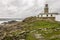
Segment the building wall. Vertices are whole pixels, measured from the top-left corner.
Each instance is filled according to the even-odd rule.
[[[51,16],[51,14],[46,15],[46,14],[42,15],[39,15],[39,17],[54,17],[57,15],[53,15]]]
[[[55,17],[40,17],[40,19],[45,20],[49,19],[50,20],[55,20]]]
[[[42,17],[48,17],[46,15],[42,15]]]
[[[58,21],[60,21],[60,15],[56,15],[56,16],[55,20]]]

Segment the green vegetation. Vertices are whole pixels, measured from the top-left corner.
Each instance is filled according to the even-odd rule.
[[[40,28],[55,28],[59,27],[60,29],[59,25],[60,27],[60,23],[59,23],[55,21],[54,22],[42,20],[38,20],[33,22],[27,23],[26,22],[27,25],[26,26],[28,30],[30,29],[32,30]],[[29,29],[28,29],[28,28],[29,28]]]
[[[52,21],[47,19],[48,20],[40,20],[40,18],[30,17],[28,18],[27,18],[21,22],[17,22],[16,24],[8,24],[8,27],[9,32],[4,31],[6,32],[5,38],[4,36],[3,40],[18,40],[22,39],[31,40],[40,40],[38,39],[43,40],[60,40],[60,23],[53,20]],[[40,38],[35,38],[39,36],[38,35],[41,35],[38,37],[42,37]],[[7,28],[7,26],[5,24],[6,28]],[[10,29],[10,27],[11,27],[11,28]],[[17,28],[16,29],[16,27],[17,27]],[[13,32],[13,30],[14,30],[14,31]],[[28,32],[27,33],[27,31],[28,31]],[[7,36],[7,34],[8,34],[8,35]],[[36,36],[36,34],[37,34],[37,35]]]

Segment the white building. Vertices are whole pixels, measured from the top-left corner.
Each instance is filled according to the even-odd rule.
[[[53,18],[55,21],[55,16],[59,14],[57,13],[49,13],[49,9],[48,4],[45,4],[44,13],[40,13],[38,16],[38,17],[43,18],[51,18],[49,19]]]

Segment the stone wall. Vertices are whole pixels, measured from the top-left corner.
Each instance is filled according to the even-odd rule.
[[[55,22],[55,17],[40,17],[37,19],[42,20],[54,20]]]

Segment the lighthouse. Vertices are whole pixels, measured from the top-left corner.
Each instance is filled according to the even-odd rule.
[[[55,16],[59,14],[57,13],[52,13],[54,12],[50,13],[49,10],[50,12],[48,3],[46,3],[44,7],[44,12],[38,14],[39,19],[40,18],[47,19],[54,19],[55,21]]]
[[[49,11],[48,4],[45,4],[44,13],[49,13]]]

